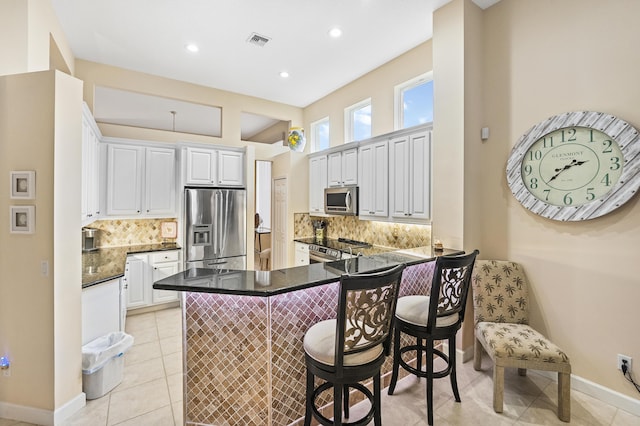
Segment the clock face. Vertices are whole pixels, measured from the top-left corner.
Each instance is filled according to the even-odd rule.
[[[624,157],[618,144],[608,135],[598,130],[585,127],[568,127],[555,130],[541,137],[533,143],[526,152],[522,161],[521,174],[524,184],[537,199],[555,206],[579,206],[587,204],[605,195],[614,188],[622,175]]]
[[[595,111],[575,111],[553,116],[531,127],[518,141],[511,151],[506,167],[507,181],[513,195],[526,209],[546,218],[563,221],[578,221],[596,218],[615,210],[631,199],[640,190],[640,134],[632,125],[614,116]]]

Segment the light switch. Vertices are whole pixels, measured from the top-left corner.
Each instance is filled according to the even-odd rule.
[[[49,274],[49,265],[48,261],[44,260],[46,261],[41,261],[41,274],[43,277],[47,277]]]
[[[481,139],[483,140],[487,140],[489,137],[489,128],[487,127],[483,127],[481,130]]]

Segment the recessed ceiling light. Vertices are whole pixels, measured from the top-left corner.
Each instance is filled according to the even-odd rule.
[[[189,51],[193,53],[195,53],[199,51],[199,47],[196,44],[190,43],[186,45],[185,44],[185,48]]]
[[[289,73],[286,71],[281,71],[279,75],[281,75],[279,76],[283,78],[287,78],[289,77]]]
[[[338,38],[342,35],[342,31],[340,28],[336,27],[330,29],[329,32],[328,32],[330,36],[334,38]]]

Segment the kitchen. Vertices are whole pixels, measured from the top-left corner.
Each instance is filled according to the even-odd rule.
[[[570,1],[546,10],[528,2],[503,1],[481,13],[458,2],[434,14],[434,40],[326,100],[301,110],[275,103],[259,109],[276,117],[289,118],[308,130],[312,121],[328,115],[334,123],[342,123],[343,108],[369,95],[379,107],[372,134],[379,135],[393,130],[391,109],[387,87],[433,68],[440,81],[435,97],[450,99],[435,106],[440,125],[434,129],[434,140],[448,140],[447,144],[434,146],[434,157],[448,159],[447,164],[434,163],[433,233],[451,247],[478,245],[486,258],[509,258],[525,262],[538,288],[535,319],[571,353],[581,354],[574,362],[576,374],[632,398],[626,383],[607,367],[594,370],[593,365],[609,366],[617,351],[637,353],[637,343],[626,343],[633,330],[606,318],[595,324],[591,312],[635,312],[631,303],[635,299],[637,270],[631,255],[637,253],[637,201],[600,220],[571,224],[557,224],[535,217],[513,202],[504,182],[504,164],[510,147],[530,124],[559,110],[578,110],[586,104],[599,106],[615,98],[615,110],[634,119],[633,79],[625,74],[603,81],[598,77],[612,70],[583,69],[584,80],[557,74],[549,68],[532,69],[526,55],[538,55],[559,61],[567,52],[563,43],[544,43],[544,53],[533,43],[541,35],[530,28],[532,13],[552,23],[570,15],[576,18],[548,28],[547,36],[563,41],[586,24],[597,27],[602,10],[589,9]],[[26,389],[10,385],[13,397],[5,397],[6,402],[53,412],[78,394],[79,380],[68,380],[79,363],[79,354],[69,353],[63,358],[55,358],[52,339],[62,348],[66,342],[80,343],[79,309],[80,291],[65,283],[80,282],[81,260],[63,257],[61,253],[80,253],[79,236],[80,219],[66,225],[60,221],[69,216],[62,204],[81,206],[79,181],[80,151],[55,138],[56,152],[64,152],[67,161],[55,167],[51,151],[53,129],[33,126],[32,115],[49,117],[51,84],[93,105],[94,86],[145,87],[156,93],[179,93],[193,101],[201,100],[205,92],[214,99],[227,96],[215,90],[197,91],[190,85],[77,59],[73,72],[85,83],[80,87],[62,76],[35,76],[38,84],[22,82],[19,76],[2,78],[19,93],[2,92],[11,105],[12,118],[21,128],[2,122],[3,134],[15,135],[25,155],[9,146],[3,171],[38,169],[37,217],[56,217],[55,225],[37,220],[37,235],[6,237],[10,244],[0,258],[5,276],[4,287],[12,295],[2,304],[3,322],[2,335],[8,338],[18,359],[29,359],[28,369],[18,361],[12,367],[12,378],[21,377]],[[265,154],[271,147],[257,146],[248,148],[247,159],[273,159],[274,176],[290,176],[286,191],[290,224],[296,213],[309,211],[306,199],[298,199],[299,190],[308,186],[307,158],[287,152]],[[619,45],[619,41],[636,39],[635,25],[624,21],[608,35],[583,34],[589,44],[612,53],[611,67],[616,70],[632,69]],[[115,137],[171,143],[176,138],[170,133],[104,124],[105,134]],[[65,124],[80,129],[80,104],[71,111],[56,112],[56,130],[64,132]],[[230,101],[223,119],[233,138],[239,140],[238,120],[241,110]],[[602,306],[601,282],[608,282],[612,292],[630,295],[614,305]],[[40,343],[35,350],[12,331],[17,320]],[[477,37],[462,42],[443,29],[451,25]],[[608,4],[603,11],[614,13],[623,21],[633,14]],[[486,123],[491,126],[490,140],[482,142],[475,136]],[[48,260],[56,276],[42,277],[40,265]],[[610,264],[632,265],[618,270],[614,281],[609,280]],[[39,87],[37,103],[28,104],[30,86]],[[462,101],[460,74],[464,72],[468,89]],[[484,52],[493,64],[480,66],[479,52]],[[603,342],[603,351],[592,351],[592,341]],[[67,131],[68,141],[80,141],[74,130]],[[571,308],[554,302],[558,299],[575,301]],[[451,60],[455,55],[466,55],[465,65]],[[290,228],[287,240],[303,237]],[[61,170],[77,176],[64,182]],[[55,180],[56,203],[44,194],[52,193]],[[591,289],[575,299],[576,288]],[[397,79],[385,76],[392,69],[400,75]],[[598,89],[583,82],[599,80]],[[53,329],[41,330],[40,324],[52,324]],[[52,391],[54,382],[68,385]],[[339,124],[331,129],[341,139]],[[252,170],[246,170],[248,182],[252,181]],[[3,378],[2,391],[11,384]],[[475,91],[484,88],[483,100]],[[569,95],[558,101],[556,93]],[[52,292],[41,292],[44,283]],[[471,14],[461,17],[465,7]],[[62,56],[70,56],[62,45]],[[25,66],[17,72],[33,71]],[[293,248],[286,254],[294,259]],[[206,137],[189,138],[202,142]],[[384,232],[393,236],[393,228]]]

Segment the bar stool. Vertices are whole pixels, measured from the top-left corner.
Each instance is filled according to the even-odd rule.
[[[367,425],[373,418],[375,426],[381,426],[380,377],[381,366],[390,352],[392,325],[402,273],[406,265],[402,264],[379,272],[341,276],[337,315],[337,319],[324,320],[314,325],[304,335],[305,360],[307,369],[306,380],[306,401],[305,426],[310,426],[312,415],[321,425],[350,425],[354,426]],[[344,408],[344,418],[349,419],[349,388],[356,389],[364,394],[371,403],[371,409],[363,418],[351,423],[342,423],[342,412]],[[321,393],[333,387],[333,395],[334,421],[323,416],[316,405],[316,400]],[[373,378],[373,392],[358,382]],[[315,377],[321,378],[324,382],[315,389]]]
[[[476,250],[470,254],[458,256],[442,256],[437,258],[430,293],[439,297],[434,297],[419,295],[405,296],[398,299],[395,317],[393,369],[388,395],[392,395],[395,389],[400,366],[417,376],[426,378],[427,408],[428,425],[433,425],[433,379],[449,376],[456,402],[460,402],[456,374],[456,356],[455,337],[464,319],[465,307],[475,259],[480,251]],[[401,347],[401,332],[416,338],[416,345]],[[412,367],[402,357],[403,353],[416,351],[416,368]],[[433,372],[434,356],[442,358],[448,364],[442,370]],[[443,352],[434,348],[434,342],[440,340],[448,340],[448,356]],[[422,370],[422,352],[425,352],[426,371]]]

